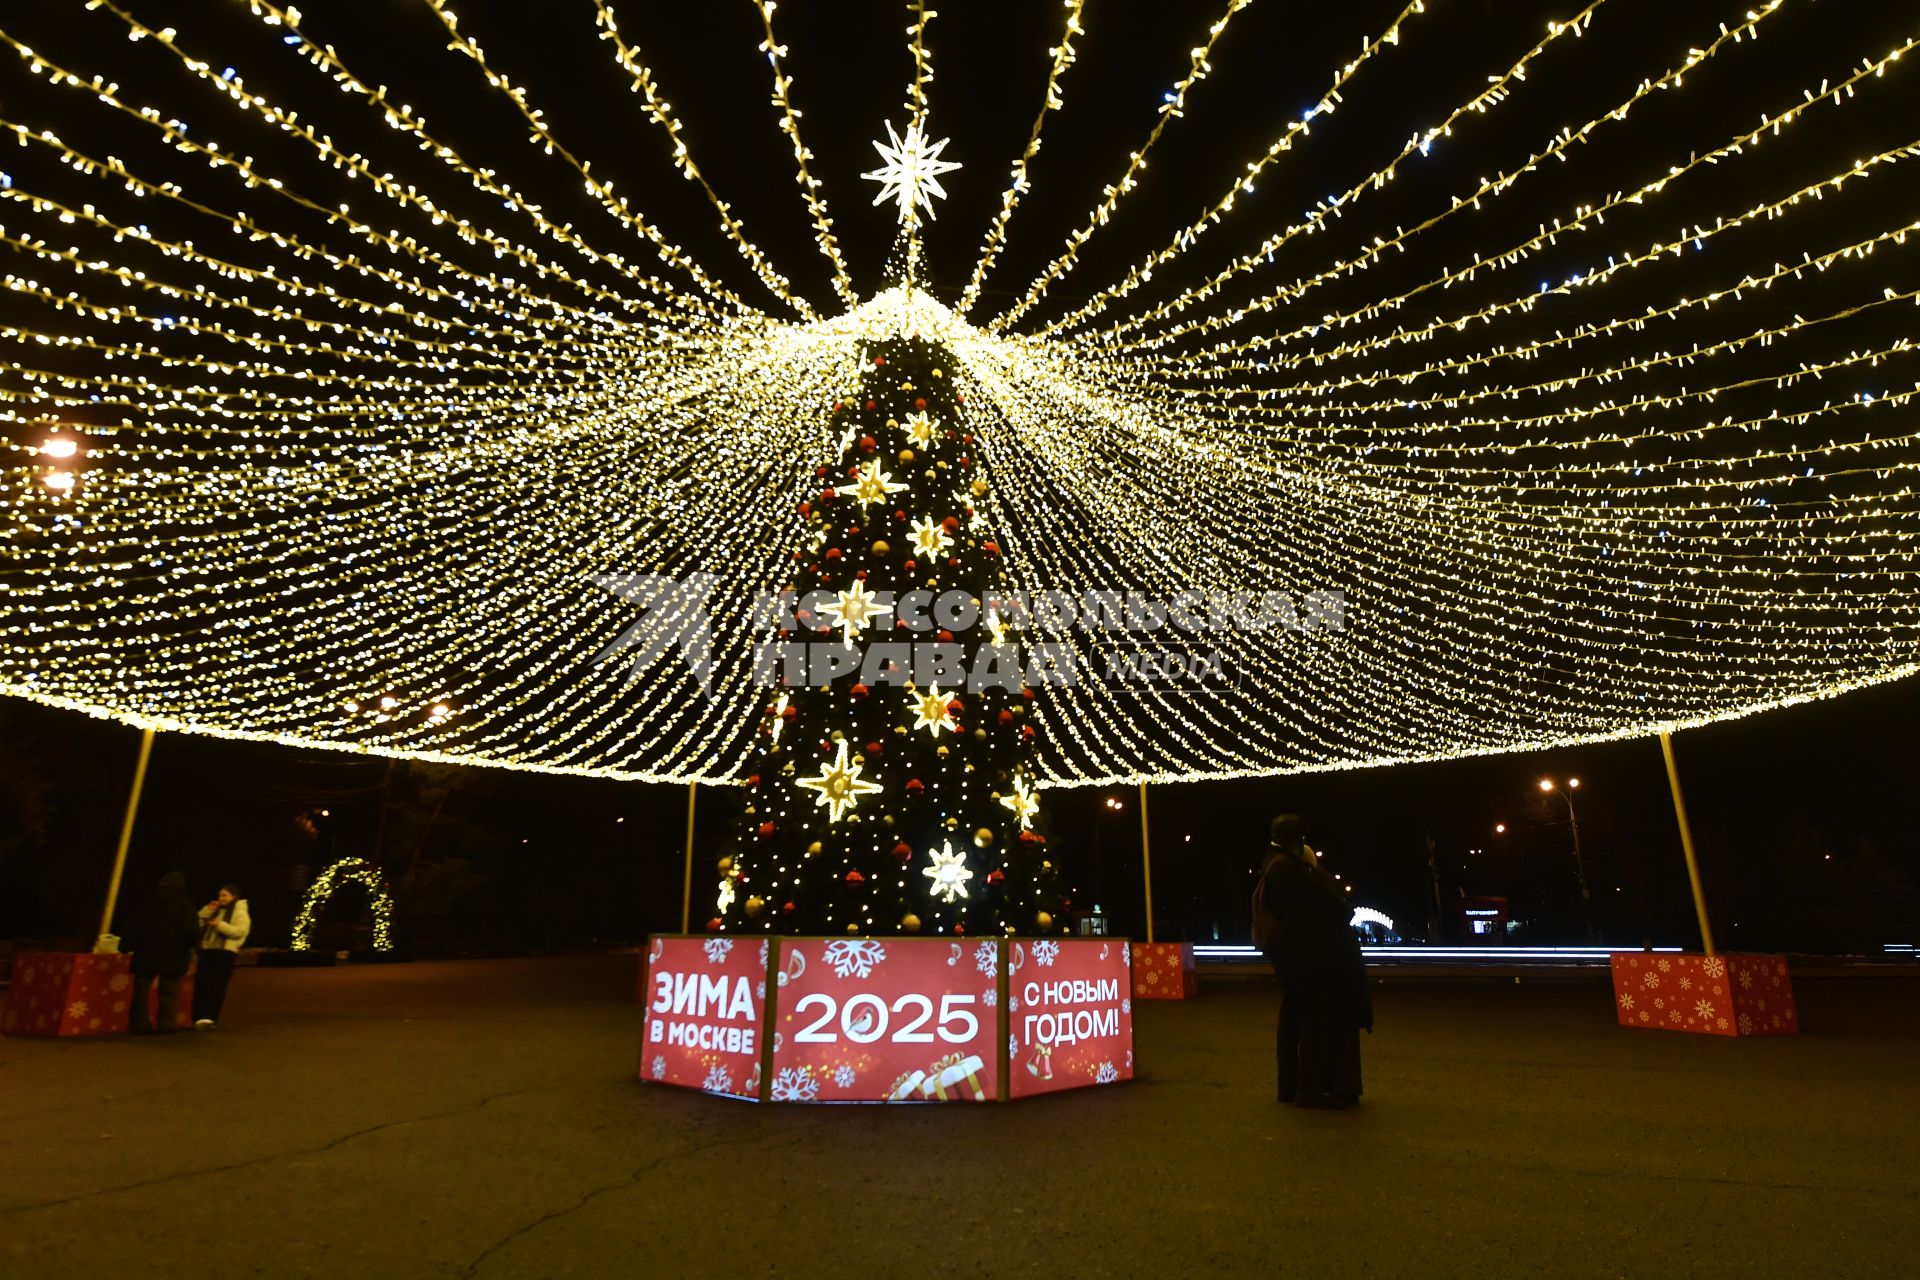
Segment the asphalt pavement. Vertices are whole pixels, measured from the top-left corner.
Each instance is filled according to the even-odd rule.
[[[1210,982],[1196,1002],[1137,1005],[1137,1081],[1003,1106],[756,1107],[639,1083],[635,956],[239,971],[221,1031],[136,1039],[0,1040],[0,1275],[25,1277],[454,1276],[1708,1276],[1911,1275],[1920,1251],[1920,983],[1899,979],[1801,981],[1802,1037],[1740,1040],[1618,1028],[1602,982],[1387,984],[1376,993],[1379,1032],[1365,1041],[1367,1099],[1355,1112],[1302,1111],[1273,1102],[1270,983]]]

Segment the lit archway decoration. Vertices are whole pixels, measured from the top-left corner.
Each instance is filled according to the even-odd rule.
[[[342,885],[352,883],[363,885],[367,889],[373,914],[372,938],[373,950],[380,951],[392,950],[393,903],[385,879],[377,866],[363,859],[349,858],[337,862],[326,868],[308,890],[295,921],[292,933],[291,950],[308,952],[312,945],[312,937],[319,912]]]
[[[1391,918],[1376,909],[1365,907],[1355,908],[1350,921],[1350,927],[1357,928],[1370,924],[1375,925],[1385,932],[1391,933],[1394,924]]]

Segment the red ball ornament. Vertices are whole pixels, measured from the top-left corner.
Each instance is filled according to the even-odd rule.
[[[1035,733],[1034,728],[1030,725],[1022,726],[1021,734],[1023,741],[1029,741],[1033,740]]]
[[[816,467],[815,477],[821,479],[826,478],[828,471],[825,466]]]
[[[1002,709],[998,714],[997,721],[1000,725],[1007,725],[1012,723],[1014,719],[1012,712],[1008,709]]]
[[[875,438],[869,435],[863,435],[859,441],[859,446],[863,452],[871,453],[876,449],[877,445]]]
[[[956,557],[950,557],[948,561],[948,566],[956,568],[960,566],[960,560]]]
[[[997,885],[1003,882],[1005,878],[1003,870],[996,868],[987,875],[986,879],[989,884],[993,885]]]
[[[907,864],[912,858],[913,850],[908,843],[901,841],[894,846],[892,852],[894,857],[903,865]]]
[[[876,356],[873,362],[876,367],[884,366],[886,362],[884,356]]]
[[[830,547],[826,549],[823,558],[830,561],[840,559],[842,554],[841,549],[837,547]]]
[[[706,922],[706,930],[709,932],[719,932],[723,926],[723,922],[720,917],[715,917]]]
[[[936,638],[940,643],[950,643],[954,642],[955,638],[954,634],[949,630],[942,628],[937,631]]]
[[[847,475],[850,477],[858,477],[860,470],[858,463],[847,467]]]
[[[784,903],[781,909],[783,913],[788,914],[794,913],[796,909],[796,904],[790,901]]]
[[[801,502],[798,507],[798,513],[802,518],[810,517],[812,513],[812,504],[809,502]]]
[[[960,526],[960,522],[958,518],[953,516],[948,516],[942,522],[942,527],[944,531],[950,534],[957,532]]]
[[[908,572],[915,572],[917,568],[916,560],[910,559],[904,562],[903,568]],[[796,552],[796,559],[801,554]],[[904,620],[901,620],[901,625],[904,625]]]
[[[883,753],[883,744],[876,740],[865,743],[865,753],[871,756],[877,756]]]
[[[917,410],[925,410],[927,406],[926,398],[920,397],[915,399],[914,403]]]
[[[912,778],[904,786],[905,793],[911,796],[920,795],[925,789],[925,784],[917,778]]]
[[[906,513],[902,510],[897,510],[893,513],[893,517],[896,522],[905,522],[907,518]]]
[[[870,691],[864,684],[856,683],[849,691],[851,697],[855,700],[864,700],[868,695]]]
[[[750,788],[757,787],[761,781],[761,777],[758,773],[747,777],[746,783]]]
[[[790,705],[782,709],[781,715],[783,719],[790,722],[798,716],[797,708]]]
[[[835,489],[831,487],[827,487],[822,490],[818,500],[821,505],[830,505],[836,500],[837,496]]]
[[[953,931],[954,935],[960,937],[966,936],[966,931],[963,924],[956,924]]]
[[[774,834],[775,828],[775,824],[770,821],[761,823],[757,831],[761,839],[769,838]]]
[[[863,883],[865,878],[858,870],[850,870],[845,877],[846,882],[853,885],[857,885]]]
[[[1030,687],[1023,687],[1021,691],[1022,696],[1025,700],[1030,701],[1034,700],[1036,696],[1035,690]]]
[[[963,714],[965,709],[963,703],[957,697],[948,703],[946,709],[950,715],[957,717]]]
[[[864,408],[869,411],[873,410],[876,406],[876,402],[872,399],[867,399],[864,404]]]
[[[981,550],[990,556],[998,556],[1000,549],[995,541],[987,541],[981,544]]]

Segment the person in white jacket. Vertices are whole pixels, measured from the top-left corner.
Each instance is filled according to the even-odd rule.
[[[192,998],[195,1029],[213,1029],[219,1018],[239,950],[250,932],[250,916],[246,900],[241,897],[237,886],[229,884],[222,887],[215,899],[198,912],[202,926]]]

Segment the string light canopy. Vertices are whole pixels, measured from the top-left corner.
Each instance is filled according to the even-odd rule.
[[[817,546],[795,511],[851,453],[833,412],[860,382],[872,344],[908,337],[939,345],[976,471],[970,499],[1012,586],[1035,593],[1130,592],[1153,632],[1059,631],[1083,676],[1035,703],[1031,780],[1048,785],[1262,775],[1519,750],[1703,724],[1911,674],[1918,667],[1916,351],[1914,25],[1828,59],[1857,24],[1802,0],[1667,13],[1647,31],[1623,0],[1596,0],[1462,54],[1445,0],[1385,6],[1360,42],[1298,88],[1303,103],[1245,151],[1189,127],[1246,67],[1230,55],[1264,9],[1226,0],[1166,55],[1152,110],[1137,117],[1080,91],[1102,16],[1065,0],[1031,82],[934,80],[935,12],[907,6],[905,103],[875,104],[865,137],[802,141],[833,62],[812,63],[805,24],[754,0],[776,137],[798,181],[730,195],[711,135],[670,95],[700,70],[651,60],[636,5],[599,0],[566,76],[604,75],[623,112],[616,131],[574,128],[443,0],[416,0],[435,44],[507,128],[429,117],[290,5],[250,0],[206,33],[164,25],[135,0],[90,0],[64,44],[0,27],[10,91],[0,103],[0,631],[0,692],[164,729],[534,770],[680,782],[736,780],[768,713],[752,654],[769,629],[754,606]],[[594,584],[611,573],[700,582],[712,663],[631,661],[632,606]],[[1423,59],[1473,64],[1389,146],[1360,122]],[[1009,167],[942,139],[978,97],[1028,95]],[[614,162],[646,150],[704,211],[697,241],[644,211],[658,194]],[[1221,677],[1201,684],[1115,677],[1115,657],[1159,644],[1204,654]],[[868,793],[844,745],[804,782],[838,816]],[[908,476],[883,456],[843,481],[845,502],[884,513]],[[827,269],[801,276],[755,235],[778,219],[802,220]],[[898,213],[885,244],[852,238],[829,203],[872,193]],[[1339,593],[1343,627],[1275,626],[1274,598]],[[1096,112],[1107,158],[1070,137],[1092,194],[1041,143]],[[888,606],[861,588],[831,616],[850,645]],[[898,531],[904,552],[938,558],[955,533],[924,517]],[[1199,597],[1232,622],[1186,631],[1151,606]],[[979,249],[949,281],[929,266],[934,231]],[[912,709],[915,732],[952,730],[937,690]],[[1610,24],[1632,54],[1581,80]],[[133,42],[139,77],[91,54],[104,37]],[[1035,806],[1026,776],[1000,802],[1022,827]],[[956,900],[969,885],[936,859],[924,874]],[[933,426],[905,418],[902,438],[924,449]],[[1169,165],[1181,191],[1146,194]]]

